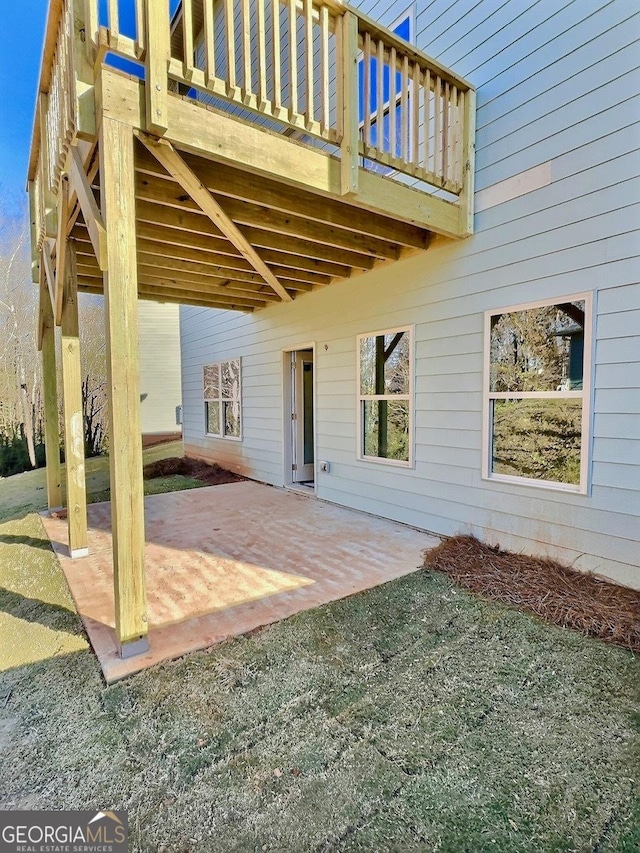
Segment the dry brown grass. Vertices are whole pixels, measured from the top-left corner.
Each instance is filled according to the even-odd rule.
[[[481,542],[474,537],[461,535],[448,539],[436,548],[425,553],[425,567],[444,573],[456,584],[489,599],[511,605],[535,614],[549,623],[578,630],[585,635],[593,636],[640,653],[640,592],[617,585],[586,573],[580,572],[552,560],[513,553]]]

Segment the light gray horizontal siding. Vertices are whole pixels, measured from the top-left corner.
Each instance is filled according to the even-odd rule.
[[[519,0],[422,0],[417,9],[418,46],[471,79],[478,89],[478,190],[550,161],[551,184],[476,214],[474,237],[464,241],[436,240],[426,253],[249,316],[184,307],[181,311],[185,436],[188,451],[275,485],[283,484],[283,349],[316,343],[317,458],[331,461],[331,473],[318,473],[318,497],[446,534],[468,531],[509,548],[549,554],[640,588],[640,274],[637,254],[640,243],[640,134],[638,123],[638,16],[625,0],[576,0],[563,4],[546,0],[524,6]],[[537,299],[554,299],[585,291],[597,294],[590,495],[482,480],[483,312]],[[415,466],[411,470],[356,460],[356,335],[409,324],[415,327]],[[202,364],[239,355],[243,360],[243,442],[208,439],[203,433]],[[369,14],[387,25],[408,9],[408,2],[358,3]]]
[[[176,408],[181,405],[181,376],[179,310],[178,306],[142,300],[138,302],[138,316],[140,368],[141,414],[142,434],[174,433],[181,431],[176,421]]]

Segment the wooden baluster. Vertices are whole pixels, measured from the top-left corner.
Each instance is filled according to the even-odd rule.
[[[460,137],[459,114],[459,91],[456,86],[452,86],[452,95],[451,99],[452,111],[452,132],[451,151],[450,178],[455,184],[459,184],[459,145]]]
[[[378,152],[384,152],[384,42],[380,38],[377,43],[377,64],[376,84],[377,88],[376,95],[376,148]]]
[[[84,0],[84,18],[86,30],[86,45],[87,57],[92,64],[95,58],[95,53],[97,49],[98,29],[98,0]]]
[[[448,81],[445,84],[443,104],[442,135],[442,185],[446,183],[449,164],[449,109],[450,85]]]
[[[298,73],[297,50],[297,23],[296,0],[289,0],[289,76],[290,98],[290,120],[293,122],[298,113]]]
[[[143,54],[146,42],[144,21],[145,17],[144,12],[143,0],[135,0],[136,45],[136,52],[139,58]]]
[[[233,0],[224,0],[225,22],[225,36],[227,60],[228,65],[227,70],[227,83],[229,96],[234,97],[237,90],[236,63],[235,36],[235,24],[234,5]]]
[[[363,135],[365,147],[365,154],[367,149],[371,144],[371,110],[372,90],[371,75],[370,71],[371,67],[371,37],[369,32],[366,32],[364,36],[363,67],[363,114],[364,118]]]
[[[321,133],[323,137],[328,134],[330,123],[330,89],[329,66],[329,16],[328,7],[323,4],[320,8],[321,55]]]
[[[242,0],[241,11],[242,9],[242,41],[244,89],[245,97],[251,94],[253,90],[252,83],[252,72],[251,61],[252,57],[251,42],[251,19],[250,0]]]
[[[423,86],[424,118],[423,163],[425,171],[429,171],[430,145],[430,100],[431,78],[430,71],[427,67],[424,74]]]
[[[442,150],[440,130],[441,124],[441,87],[442,81],[440,77],[436,75],[434,87],[434,165],[433,172],[436,177],[440,175],[440,164],[442,160]]]
[[[193,21],[192,12],[192,0],[182,0],[183,18],[183,47],[184,53],[183,70],[184,76],[188,81],[193,77],[194,64]]]
[[[411,96],[412,108],[412,152],[412,162],[415,168],[418,168],[420,161],[419,139],[420,119],[420,88],[421,70],[418,62],[413,62],[413,83]]]
[[[267,88],[266,51],[266,14],[265,5],[269,0],[256,0],[257,4],[258,55],[258,85],[259,109],[264,112],[268,104]]]
[[[276,116],[282,117],[282,92],[281,69],[281,52],[280,29],[280,0],[272,0],[272,44],[273,50],[272,61],[273,83],[273,90],[274,112]]]
[[[305,43],[306,89],[306,100],[307,122],[313,122],[315,113],[314,100],[314,61],[313,38],[313,11],[312,0],[303,0]]]
[[[389,79],[390,83],[389,90],[389,151],[391,158],[395,157],[396,147],[396,119],[397,93],[396,66],[397,64],[395,47],[390,47],[390,74]]]
[[[405,162],[409,162],[409,140],[410,136],[409,131],[409,73],[408,75],[409,63],[408,57],[405,53],[403,57],[402,66],[401,114],[401,157]]]
[[[119,21],[119,15],[118,0],[107,0],[108,14],[108,27],[110,31],[110,36],[115,36],[117,42],[117,36],[120,30]]]
[[[344,52],[345,43],[344,28],[344,15],[337,15],[335,18],[335,66],[337,70],[336,103],[336,127],[338,140],[341,144],[344,136],[344,102],[345,86],[342,84],[341,77],[345,67]]]
[[[203,0],[204,6],[204,33],[205,55],[205,82],[207,86],[211,86],[216,77],[215,60],[215,9],[214,0]]]

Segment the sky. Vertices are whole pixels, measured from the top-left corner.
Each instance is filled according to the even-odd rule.
[[[14,203],[19,210],[27,210],[26,176],[45,24],[48,4],[47,0],[16,0],[3,3],[3,25],[0,31],[0,106],[0,192],[9,209],[14,211]]]

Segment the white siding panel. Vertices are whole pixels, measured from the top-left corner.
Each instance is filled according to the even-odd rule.
[[[188,451],[277,486],[284,483],[283,350],[316,343],[316,458],[331,461],[331,473],[317,473],[317,496],[443,534],[472,532],[505,547],[552,555],[640,588],[640,286],[639,282],[640,208],[637,43],[639,17],[625,0],[522,3],[518,0],[422,0],[417,7],[418,46],[473,80],[478,88],[478,190],[548,161],[551,169],[551,184],[482,211],[475,218],[476,235],[465,241],[436,240],[426,253],[249,316],[187,307],[181,308],[185,441]],[[482,479],[483,312],[537,299],[554,299],[585,291],[596,293],[591,491],[588,495]],[[407,469],[356,460],[356,335],[407,324],[415,327],[415,466]],[[201,369],[207,362],[239,356],[243,359],[243,442],[233,442],[205,437]],[[408,2],[359,2],[363,10],[387,25],[407,9]]]
[[[141,417],[142,434],[176,433],[180,431],[176,417],[176,409],[181,403],[180,331],[178,306],[141,300],[138,304],[138,320],[140,363]]]

